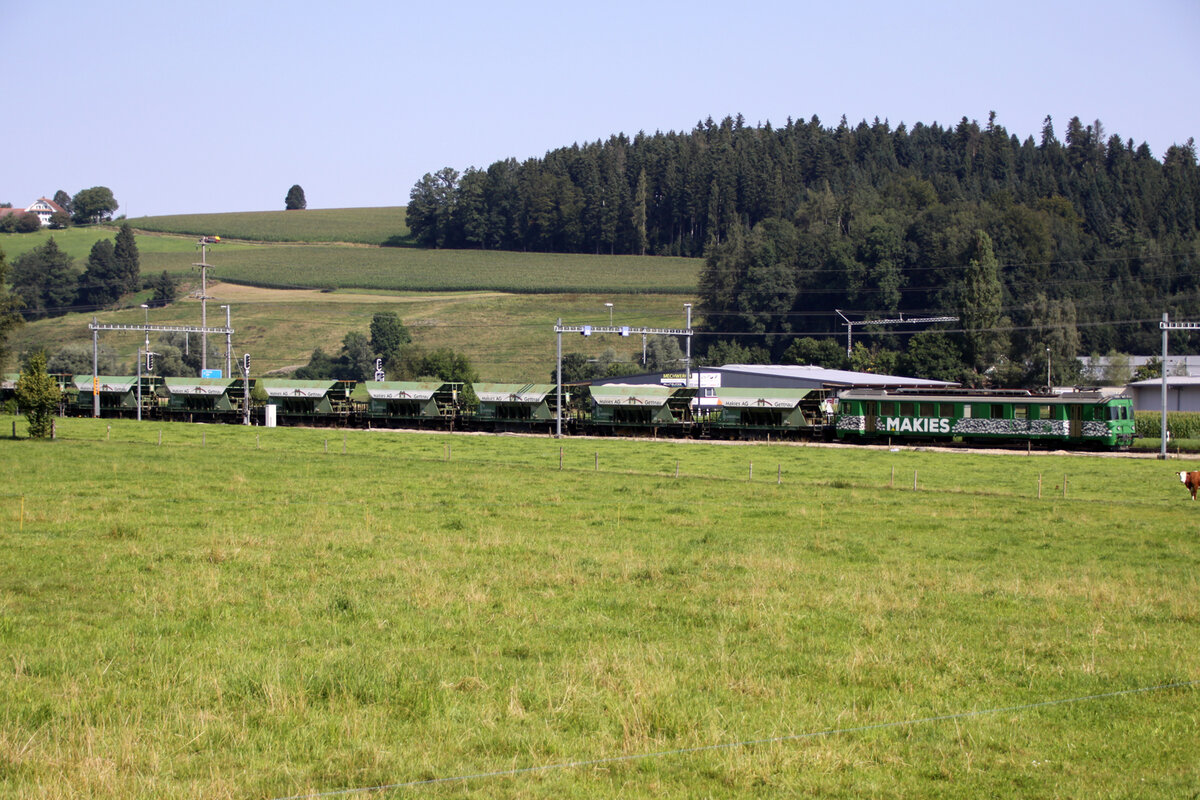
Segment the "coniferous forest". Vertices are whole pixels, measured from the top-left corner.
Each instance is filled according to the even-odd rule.
[[[748,126],[741,117],[705,121],[690,132],[627,136],[554,150],[539,159],[498,161],[485,169],[445,169],[424,176],[412,190],[407,215],[415,240],[432,247],[704,256],[699,310],[708,341],[725,359],[813,362],[1007,385],[1044,383],[1048,357],[1057,382],[1078,379],[1078,354],[1156,353],[1162,312],[1194,319],[1200,311],[1200,171],[1192,138],[1156,158],[1149,147],[1072,118],[1061,142],[1048,116],[1039,138],[1010,135],[992,115],[985,126],[964,118],[953,128],[873,122],[824,128],[818,119]],[[835,308],[854,321],[952,315],[960,321],[934,326],[856,327],[854,357],[846,359],[843,320]]]

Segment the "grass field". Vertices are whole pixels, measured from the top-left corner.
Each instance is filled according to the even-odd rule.
[[[450,347],[469,356],[485,381],[545,380],[554,366],[553,324],[559,316],[569,323],[602,323],[608,315],[604,302],[614,302],[616,324],[655,327],[683,327],[683,302],[693,301],[700,262],[682,259],[431,250],[334,245],[264,245],[230,240],[210,248],[209,324],[224,324],[223,304],[233,304],[234,351],[253,353],[255,366],[266,372],[306,363],[316,347],[335,353],[347,331],[366,331],[375,311],[396,310],[423,348]],[[151,324],[201,324],[199,302],[184,295],[199,289],[197,240],[189,236],[138,235],[143,276],[168,271],[182,280],[181,299],[169,307],[151,311]],[[90,312],[29,323],[13,336],[16,351],[41,347],[51,354],[68,343],[90,345]],[[23,235],[0,235],[0,244],[10,260],[52,236],[82,270],[94,241],[115,236],[115,229],[94,227]],[[612,348],[624,360],[641,359],[641,341],[598,338],[565,343],[567,350],[595,357]],[[104,324],[140,324],[146,319],[139,305],[151,295],[149,290],[125,298],[126,308],[94,315]],[[132,366],[138,337],[105,334],[101,340]],[[332,293],[302,289],[268,290],[272,287],[344,287]]]
[[[0,441],[5,484],[0,516],[0,795],[22,797],[279,797],[426,781],[372,797],[1193,797],[1200,786],[1200,523],[1168,463],[1145,460],[818,448],[350,432],[61,420],[58,442]]]
[[[409,234],[404,206],[348,209],[312,209],[287,211],[225,213],[130,218],[130,225],[142,230],[198,236],[209,235],[256,241],[293,242],[342,242],[380,245],[392,241],[403,241]]]
[[[315,347],[336,354],[347,331],[368,332],[373,313],[394,310],[406,324],[418,345],[430,350],[447,346],[467,355],[486,381],[546,381],[554,368],[556,353],[553,326],[558,316],[570,324],[607,322],[606,301],[616,300],[614,319],[619,324],[676,328],[685,325],[684,296],[640,295],[622,298],[585,294],[533,295],[486,292],[434,293],[391,293],[280,291],[217,282],[209,286],[209,325],[224,325],[223,304],[231,304],[235,354],[251,352],[256,375],[306,363]],[[25,324],[12,338],[17,351],[41,346],[51,353],[69,343],[91,345],[90,314],[77,314]],[[625,360],[641,359],[641,338],[575,337],[564,341],[564,352],[576,351],[594,357],[612,348]],[[149,310],[151,325],[200,325],[200,301],[187,297],[166,308]],[[100,340],[134,370],[135,351],[144,341],[137,331],[129,334],[103,333]],[[143,325],[148,315],[137,306],[96,315],[106,324]],[[218,337],[218,348],[224,350],[224,337]]]

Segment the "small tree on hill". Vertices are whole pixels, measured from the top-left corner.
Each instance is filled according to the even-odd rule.
[[[80,191],[72,199],[72,218],[78,224],[85,224],[99,222],[110,219],[119,206],[109,187],[98,186]]]
[[[297,184],[292,186],[288,191],[285,200],[285,210],[301,210],[306,209],[306,200],[303,188]]]
[[[60,399],[60,391],[57,383],[46,372],[46,355],[40,351],[30,357],[16,384],[16,398],[28,421],[30,438],[48,438],[52,430],[53,415]]]

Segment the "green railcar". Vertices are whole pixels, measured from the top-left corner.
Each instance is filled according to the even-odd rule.
[[[1032,443],[1070,447],[1129,448],[1134,438],[1134,417],[1132,399],[1127,396],[1107,396],[1091,389],[1044,395],[1018,390],[856,390],[843,391],[839,396],[835,436],[844,441],[881,440],[960,441],[966,443]]]

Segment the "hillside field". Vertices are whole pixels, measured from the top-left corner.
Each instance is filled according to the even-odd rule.
[[[1151,460],[592,440],[257,428],[67,419],[54,442],[0,439],[0,467],[9,478],[0,502],[0,773],[5,796],[278,798],[390,785],[385,797],[660,798],[687,797],[1190,797],[1200,785],[1200,541],[1194,507],[1167,464]]]
[[[404,207],[374,207],[347,209],[313,209],[282,211],[237,212],[131,218],[129,224],[140,230],[196,236],[217,235],[233,239],[272,242],[340,242],[379,245],[386,243],[404,243],[409,234]]]
[[[692,301],[700,264],[697,260],[388,248],[326,244],[312,245],[262,244],[229,239],[209,248],[209,325],[224,325],[223,303],[233,305],[234,353],[252,352],[256,371],[268,372],[303,365],[316,347],[335,354],[347,331],[366,331],[374,312],[394,309],[410,329],[417,344],[429,350],[447,346],[468,355],[485,381],[544,381],[553,369],[555,357],[553,327],[556,319],[579,324],[608,322],[605,302],[613,302],[616,324],[653,327],[684,327],[684,303]],[[200,252],[193,236],[138,234],[137,239],[145,277],[168,271],[181,281],[180,299],[169,307],[150,311],[150,324],[200,325],[200,303],[188,293],[198,293]],[[106,324],[143,324],[147,317],[137,305],[150,299],[149,290],[127,297],[123,309],[65,316],[28,323],[12,337],[17,351],[41,347],[52,353],[67,344],[91,345],[87,325],[93,317]],[[0,235],[0,244],[10,260],[52,236],[82,270],[94,241],[115,236],[115,228],[91,227],[23,235]],[[611,348],[622,360],[640,360],[641,341],[600,337],[564,343],[565,352],[577,351],[596,358]],[[101,341],[132,369],[138,337],[103,334]],[[222,219],[248,215],[203,215]]]

